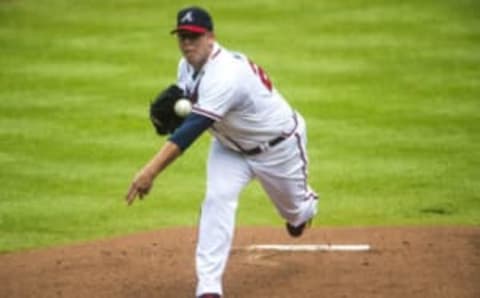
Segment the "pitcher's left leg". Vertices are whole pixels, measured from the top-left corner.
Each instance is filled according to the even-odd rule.
[[[253,168],[255,173],[265,190],[276,207],[281,216],[286,219],[288,225],[293,228],[301,227],[300,235],[303,230],[305,223],[315,216],[317,211],[318,197],[308,184],[308,161],[306,147],[306,134],[304,130],[299,130],[280,147],[265,153],[265,156],[252,160]],[[291,233],[292,236],[298,236]]]
[[[293,227],[297,227],[306,223],[316,215],[318,202],[318,195],[309,187],[306,178],[300,178],[298,173],[290,178],[274,175],[260,174],[256,172],[258,178],[263,187],[276,207],[281,216]]]

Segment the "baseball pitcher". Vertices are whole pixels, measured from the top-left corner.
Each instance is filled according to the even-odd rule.
[[[287,232],[293,237],[299,237],[316,213],[318,198],[307,182],[308,161],[306,147],[307,139],[305,122],[301,115],[292,108],[277,90],[264,69],[243,54],[227,50],[216,41],[212,19],[207,11],[198,7],[189,7],[178,11],[177,25],[171,34],[176,34],[180,50],[183,56],[179,63],[177,82],[162,92],[151,105],[150,114],[153,126],[160,135],[168,135],[168,139],[164,145],[134,178],[126,196],[129,206],[138,197],[143,198],[149,191],[155,178],[172,162],[183,153],[207,129],[213,136],[207,163],[207,173],[206,194],[202,205],[196,256],[197,287],[196,297],[223,297],[222,278],[231,247],[234,229],[235,217],[240,192],[254,178],[259,181],[281,216],[285,219]],[[176,114],[175,102],[180,98],[188,98],[192,106],[191,112],[184,119]]]

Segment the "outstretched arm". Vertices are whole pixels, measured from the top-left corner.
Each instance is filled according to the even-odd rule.
[[[139,196],[141,200],[145,195],[147,195],[151,187],[156,176],[161,172],[173,161],[178,157],[181,153],[180,147],[176,144],[168,140],[161,149],[144,167],[135,177],[131,184],[128,192],[126,196],[126,200],[129,206],[133,203],[137,196]]]
[[[210,118],[192,113],[186,118],[184,122],[174,133],[161,149],[144,167],[135,177],[131,184],[125,199],[130,206],[138,195],[141,199],[146,195],[147,195],[152,186],[154,179],[172,162],[180,155],[207,129],[215,122]]]

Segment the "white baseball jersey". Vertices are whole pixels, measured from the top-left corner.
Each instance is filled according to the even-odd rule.
[[[177,85],[184,90],[194,103],[193,112],[210,118],[216,121],[210,131],[222,144],[236,151],[241,151],[251,149],[281,136],[289,136],[295,128],[296,123],[293,117],[294,111],[274,87],[263,70],[242,54],[228,51],[215,42],[212,53],[207,62],[198,73],[182,58],[179,64]]]
[[[212,143],[207,164],[207,188],[202,206],[196,255],[197,275],[198,280],[196,294],[211,293],[223,294],[222,279],[232,242],[238,198],[243,188],[253,179],[258,179],[280,214],[285,220],[294,226],[304,223],[316,214],[317,196],[308,185],[308,164],[306,146],[306,125],[300,114],[294,112],[272,84],[262,69],[241,54],[228,51],[216,43],[209,59],[198,73],[184,59],[180,60],[177,83],[194,103],[192,112],[216,120],[209,130],[215,137]],[[246,154],[250,149],[262,147],[283,136],[283,140],[258,154]]]

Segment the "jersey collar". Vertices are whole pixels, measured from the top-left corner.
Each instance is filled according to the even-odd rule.
[[[209,61],[213,60],[219,55],[222,50],[221,46],[216,42],[215,42],[213,46],[212,53],[210,54]]]
[[[216,42],[215,42],[213,46],[213,48],[207,61],[206,62],[198,72],[195,72],[193,66],[189,65],[191,68],[193,72],[192,74],[192,78],[195,80],[197,80],[197,78],[202,76],[205,72],[205,71],[208,67],[209,63],[217,58],[218,56],[222,51],[223,50],[221,46]]]

